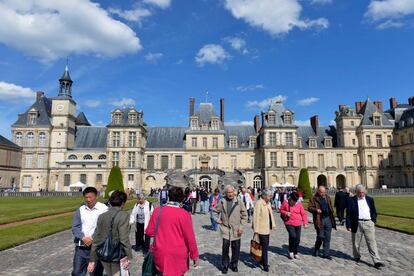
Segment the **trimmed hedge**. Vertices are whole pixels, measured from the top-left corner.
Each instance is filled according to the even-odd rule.
[[[308,170],[304,168],[302,169],[301,169],[298,182],[298,190],[302,192],[304,200],[305,199],[309,199],[312,197],[312,193],[310,183],[308,171]]]
[[[118,190],[119,191],[124,191],[123,179],[122,175],[121,170],[118,166],[113,166],[110,172],[110,173],[107,186],[105,190],[105,198],[109,198],[109,193],[112,191]]]

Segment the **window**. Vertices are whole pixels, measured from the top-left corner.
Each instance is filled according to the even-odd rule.
[[[23,187],[26,188],[30,188],[32,185],[32,177],[30,176],[24,176],[23,179]]]
[[[252,156],[250,158],[250,167],[251,169],[255,168],[255,158],[256,157]]]
[[[402,166],[406,166],[407,165],[406,152],[402,152]]]
[[[28,124],[31,125],[36,125],[36,123],[38,115],[36,111],[34,112],[30,112],[28,115]]]
[[[131,125],[133,125],[137,123],[137,114],[135,113],[130,113],[128,116],[128,123]]]
[[[312,148],[316,148],[317,147],[316,140],[315,138],[310,138],[309,141],[309,147]]]
[[[381,154],[379,154],[378,157],[378,166],[379,168],[383,168],[384,166],[383,167],[383,162],[384,156]]]
[[[321,169],[325,169],[324,155],[322,154],[318,154],[318,168]]]
[[[387,142],[388,146],[391,146],[392,139],[391,135],[388,135],[387,138]]]
[[[289,125],[293,124],[292,123],[292,118],[291,114],[285,114],[284,117],[284,124]]]
[[[351,126],[353,127],[354,125],[354,121],[350,121]]]
[[[255,148],[256,146],[256,137],[250,137],[249,142],[249,148]]]
[[[120,132],[113,132],[112,137],[113,135],[112,139],[113,137],[112,146],[115,147],[120,147]]]
[[[128,141],[129,147],[136,147],[136,132],[129,132]]]
[[[147,169],[150,170],[154,170],[154,157],[153,155],[149,155],[148,157],[147,155]]]
[[[217,137],[213,137],[213,148],[217,149],[218,147],[218,138]]]
[[[103,154],[99,156],[98,159],[101,160],[106,160],[106,155]]]
[[[366,137],[366,146],[371,146],[371,138],[368,134]]]
[[[405,143],[405,138],[402,134],[400,137],[400,145],[404,145]]]
[[[191,121],[191,129],[197,129],[198,127],[198,119],[196,118],[192,118]]]
[[[197,156],[191,156],[192,168],[195,169],[197,168]]]
[[[195,148],[197,147],[197,137],[192,137],[192,147]]]
[[[128,152],[128,167],[131,168],[135,168],[136,166],[136,153],[134,152]]]
[[[71,183],[70,184],[71,180],[71,175],[69,174],[64,174],[64,186],[66,186],[66,187],[70,185]]]
[[[381,117],[379,116],[374,116],[373,120],[374,122],[374,126],[380,126],[381,124]]]
[[[381,134],[377,134],[376,137],[376,141],[377,147],[382,147],[383,145],[382,140],[382,136]]]
[[[80,182],[84,184],[88,183],[87,182],[87,175],[85,174],[80,174]]]
[[[327,148],[331,148],[332,146],[332,140],[328,138],[325,138],[325,147]]]
[[[373,165],[372,155],[368,155],[367,157],[368,167],[372,167]]]
[[[202,138],[203,148],[207,148],[207,137],[204,137]]]
[[[161,158],[161,170],[167,170],[169,166],[169,160],[167,155],[162,155]]]
[[[413,167],[414,165],[414,151],[411,151],[410,154],[411,158],[410,156],[411,164]]]
[[[286,134],[285,132],[285,137],[286,145],[289,146],[293,146],[293,133],[289,132],[287,132]]]
[[[213,119],[211,125],[212,130],[219,130],[219,123],[217,119]]]
[[[256,176],[253,180],[253,187],[256,189],[261,189],[262,187],[262,180],[260,176]]]
[[[230,157],[231,161],[231,169],[233,170],[237,168],[237,156],[232,156]]]
[[[231,139],[230,137],[229,146],[231,148],[237,148],[237,138],[233,137]]]
[[[88,154],[84,156],[83,159],[86,160],[92,160],[93,159],[91,155]]]
[[[96,182],[97,184],[101,184],[103,180],[102,174],[96,174]]]
[[[39,135],[39,146],[43,147],[46,146],[46,136],[45,132],[40,132]]]
[[[175,155],[175,169],[182,169],[183,167],[182,161],[182,157],[181,155],[177,155],[176,157]]]
[[[393,157],[391,154],[388,156],[389,166],[392,167],[394,166]]]
[[[287,152],[287,167],[291,167],[290,168],[294,166],[293,152]]]
[[[128,174],[128,181],[134,181],[134,174]]]
[[[218,162],[219,164],[218,160],[218,156],[212,156],[212,166],[214,169],[218,168]]]
[[[118,125],[122,123],[121,122],[122,114],[118,112],[119,113],[115,113],[113,116],[113,123]]]
[[[27,154],[26,156],[26,160],[25,167],[28,168],[32,168],[33,164],[33,155],[31,154]]]
[[[273,167],[277,167],[277,153],[275,152],[270,152],[270,166]]]
[[[358,166],[358,158],[357,154],[354,154],[353,157],[353,164],[354,168],[357,168]]]
[[[414,133],[410,133],[409,136],[409,143],[414,143]]]
[[[27,146],[32,147],[34,144],[34,134],[33,132],[29,132],[27,135]]]
[[[352,145],[354,145],[355,147],[356,143],[356,139],[354,137],[352,140]]]
[[[337,166],[339,169],[343,169],[343,155],[341,154],[337,154]]]
[[[304,147],[302,145],[302,139],[300,138],[297,139],[297,144],[299,148],[300,148]]]
[[[299,160],[300,168],[306,168],[306,164],[305,155],[303,154],[299,154]]]
[[[45,161],[45,157],[44,159],[45,155],[43,154],[38,154],[37,164],[37,168],[43,168],[45,164],[44,165]]]
[[[15,136],[15,142],[17,145],[22,146],[22,138],[23,136],[21,132],[17,132]]]
[[[275,114],[269,114],[268,117],[268,124],[271,125],[275,125],[276,123],[276,118]]]
[[[72,154],[73,155],[69,155],[68,159],[71,160],[77,160],[77,156]]]
[[[276,146],[276,133],[274,132],[270,132],[269,135],[269,145],[272,146]]]
[[[112,159],[113,163],[112,161],[113,166],[119,166],[119,152],[114,152],[112,153],[113,155],[112,157],[113,161]]]

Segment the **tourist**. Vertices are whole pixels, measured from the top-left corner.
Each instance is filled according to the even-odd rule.
[[[135,250],[138,250],[139,247],[143,247],[142,248],[144,255],[148,252],[150,243],[150,238],[145,233],[147,227],[151,216],[153,211],[153,207],[151,202],[148,202],[143,194],[138,194],[137,198],[137,202],[134,207],[131,213],[129,222],[131,226],[135,223],[136,227],[135,232],[135,237],[136,241]]]
[[[194,186],[191,191],[190,193],[190,197],[192,206],[192,214],[195,214],[196,212],[198,197],[198,193],[196,187]]]
[[[159,190],[159,201],[161,206],[165,205],[168,200],[168,190],[166,186],[164,186],[162,190]]]
[[[260,245],[262,246],[262,258],[261,263],[265,272],[269,271],[268,257],[269,239],[270,235],[270,231],[276,228],[275,220],[270,202],[273,192],[267,189],[263,189],[261,199],[257,201],[254,208],[253,219],[253,232],[259,236]]]
[[[186,187],[185,190],[184,195],[185,195],[184,199],[181,204],[180,206],[187,211],[187,212],[192,213],[192,206],[191,195],[191,191],[189,187]]]
[[[343,225],[344,225],[345,222],[344,217],[344,212],[347,206],[347,205],[349,198],[349,193],[345,192],[347,191],[343,189],[340,189],[336,194],[335,196],[334,205],[336,209],[336,213],[340,224]]]
[[[238,196],[239,198],[243,203],[247,211],[248,217],[248,223],[252,222],[251,221],[252,209],[253,211],[254,206],[253,201],[252,201],[250,196],[247,192],[247,189],[243,187],[241,190],[241,191]]]
[[[111,195],[109,201],[111,206],[107,212],[99,216],[98,220],[91,251],[91,260],[88,266],[88,270],[89,272],[93,271],[96,263],[99,259],[96,252],[99,245],[104,243],[108,235],[111,228],[112,228],[112,241],[119,241],[122,250],[120,251],[124,253],[123,259],[126,261],[122,261],[124,269],[128,269],[128,265],[132,258],[132,253],[129,238],[129,215],[124,209],[127,198],[127,193],[119,191],[114,191]],[[110,262],[102,261],[103,266],[105,271],[108,276],[117,275],[121,275],[120,271],[121,269],[119,261]]]
[[[274,203],[275,208],[278,212],[280,208],[279,194],[280,196],[279,190],[278,188],[274,191],[272,199]]]
[[[359,183],[356,187],[356,196],[350,198],[347,208],[346,221],[346,226],[347,230],[352,232],[353,254],[355,261],[359,262],[361,257],[360,252],[360,245],[362,240],[362,236],[364,236],[369,252],[374,263],[375,268],[379,269],[384,266],[378,252],[375,234],[375,225],[377,216],[374,199],[365,194],[365,187]]]
[[[308,211],[312,213],[313,217],[313,221],[317,234],[315,245],[313,251],[313,256],[319,256],[319,251],[322,244],[323,244],[323,252],[322,257],[328,259],[332,259],[330,255],[330,246],[331,234],[332,228],[336,229],[336,224],[332,204],[330,197],[327,195],[326,190],[324,186],[319,186],[317,192],[310,200],[308,206]]]
[[[220,191],[217,187],[214,191],[214,193],[210,195],[209,200],[209,208],[211,224],[211,228],[213,231],[217,231],[218,229],[218,225],[215,220],[214,217],[214,210],[222,198]]]
[[[73,261],[73,268],[72,275],[75,276],[86,275],[88,264],[90,260],[90,251],[99,215],[105,213],[108,209],[106,205],[97,201],[97,196],[98,192],[96,188],[92,187],[88,187],[83,190],[83,195],[85,204],[77,209],[74,215],[72,225],[72,233],[74,237],[75,247],[75,251]],[[103,269],[102,265],[99,261],[95,268],[90,274],[94,276],[103,274]]]
[[[227,185],[224,190],[226,195],[221,199],[214,210],[214,216],[215,220],[220,226],[220,231],[223,239],[222,250],[222,273],[226,274],[229,268],[235,272],[238,272],[238,263],[241,243],[240,240],[243,233],[243,228],[247,221],[247,211],[244,204],[236,196],[234,187],[231,185]],[[229,263],[229,249],[231,245],[232,251],[231,261]]]
[[[208,193],[204,187],[202,188],[201,188],[199,192],[200,202],[200,213],[205,214],[207,213],[208,206],[208,202],[209,196],[208,198]]]
[[[191,215],[180,207],[180,203],[184,200],[184,193],[182,188],[172,186],[169,190],[169,200],[166,205],[156,208],[150,220],[146,233],[150,236],[155,237],[153,246],[151,250],[153,254],[156,268],[162,275],[171,276],[180,276],[185,274],[189,269],[189,257],[193,262],[194,266],[198,266],[198,257],[199,257],[192,221]],[[158,219],[158,228],[156,226]],[[157,229],[155,234],[156,227]]]
[[[308,228],[308,222],[307,215],[303,207],[302,203],[298,202],[299,197],[297,193],[292,193],[288,199],[284,201],[281,207],[280,212],[285,224],[287,230],[289,235],[289,250],[288,257],[292,260],[293,258],[298,259],[298,249],[300,242],[301,230],[301,226],[303,223],[304,228]]]

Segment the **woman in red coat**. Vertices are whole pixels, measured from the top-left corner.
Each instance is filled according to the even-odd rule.
[[[198,266],[198,260],[199,256],[194,232],[193,228],[191,215],[186,211],[179,207],[184,198],[184,193],[182,188],[176,187],[169,188],[169,200],[165,206],[156,208],[153,213],[146,231],[146,234],[153,237],[155,234],[155,240],[151,250],[153,254],[156,268],[164,276],[183,276],[189,269],[189,258],[194,261],[194,266]],[[162,209],[156,234],[155,227],[158,215],[162,207]]]

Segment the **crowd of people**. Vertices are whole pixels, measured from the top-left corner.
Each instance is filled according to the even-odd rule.
[[[219,231],[222,239],[221,271],[224,275],[230,270],[237,273],[242,238],[246,227],[251,224],[254,234],[261,247],[260,265],[265,273],[269,271],[268,255],[271,232],[276,229],[275,214],[279,213],[289,237],[287,257],[292,260],[300,258],[299,249],[302,227],[308,228],[308,217],[302,202],[302,194],[295,189],[266,189],[258,190],[247,187],[236,188],[229,185],[221,189],[217,188],[212,192],[202,187],[185,188],[171,187],[164,187],[158,190],[151,190],[153,196],[157,194],[160,206],[155,208],[142,194],[137,194],[137,201],[129,215],[124,209],[128,196],[125,192],[115,191],[111,193],[107,205],[97,201],[98,190],[88,186],[83,192],[85,204],[75,212],[72,228],[75,245],[72,275],[103,275],[103,271],[108,275],[127,275],[132,256],[132,250],[142,250],[143,256],[147,256],[151,253],[153,257],[154,267],[159,275],[169,276],[184,275],[189,269],[191,259],[193,266],[199,266],[199,254],[191,216],[196,213],[199,205],[199,214],[204,215],[208,213],[211,221],[211,230]],[[364,236],[370,254],[376,268],[384,266],[379,256],[375,236],[376,209],[373,198],[366,195],[364,186],[357,184],[355,196],[350,195],[348,190],[343,189],[337,192],[333,204],[324,186],[319,186],[313,197],[309,199],[307,209],[311,214],[316,233],[316,239],[312,252],[313,256],[331,260],[330,242],[332,229],[336,229],[335,210],[340,225],[346,224],[346,229],[351,232],[353,255],[356,262],[360,261],[360,244]],[[119,247],[119,257],[109,261],[102,252],[109,248],[102,249],[108,238]],[[129,236],[131,229],[135,229],[135,245],[131,246]]]

